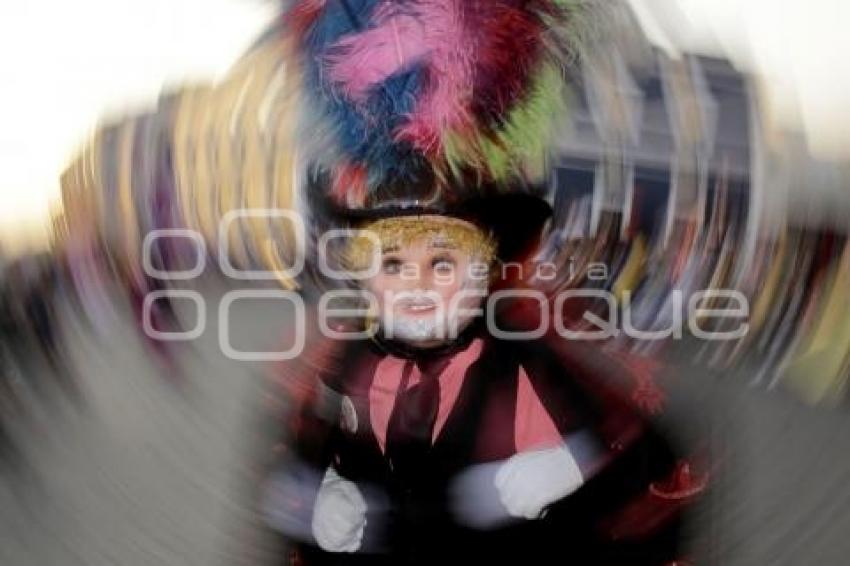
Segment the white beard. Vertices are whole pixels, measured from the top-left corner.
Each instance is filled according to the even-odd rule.
[[[396,316],[389,320],[384,321],[385,334],[390,338],[413,345],[422,342],[432,342],[436,340],[446,341],[446,333],[442,331],[440,322],[435,317],[425,318],[417,318],[401,316]]]
[[[397,315],[383,318],[382,327],[387,338],[400,341],[414,346],[418,343],[439,341],[445,343],[452,341],[472,322],[474,316],[465,316],[461,318],[457,316],[449,317],[445,315],[440,317],[436,315],[426,318]]]
[[[431,316],[425,317],[415,317],[396,313],[382,315],[381,325],[384,334],[388,339],[397,340],[413,346],[425,342],[434,342],[447,343],[455,340],[458,336],[475,318],[475,314],[468,314],[468,310],[462,310],[463,315],[453,312],[447,312],[441,308]],[[414,303],[429,304],[440,300],[439,296],[432,292],[412,291],[399,296],[400,303],[407,301]],[[486,289],[486,283],[468,280],[464,283],[463,288],[470,289]],[[480,299],[471,299],[476,302]]]

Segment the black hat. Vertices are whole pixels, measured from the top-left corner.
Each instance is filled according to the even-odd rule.
[[[523,258],[537,243],[543,227],[552,213],[552,208],[542,196],[542,187],[524,186],[510,187],[482,184],[470,178],[469,183],[447,185],[434,178],[431,168],[422,166],[415,175],[395,176],[370,193],[363,206],[349,206],[332,197],[333,191],[329,190],[330,176],[323,170],[315,169],[310,172],[307,189],[312,201],[312,209],[329,220],[354,226],[378,219],[405,216],[439,215],[466,220],[491,233],[497,241],[497,256],[505,262]]]

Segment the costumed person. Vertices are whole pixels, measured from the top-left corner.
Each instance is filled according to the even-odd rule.
[[[344,252],[351,272],[363,273],[364,324],[356,329],[371,337],[347,339],[341,353],[315,379],[307,401],[291,412],[288,449],[278,479],[270,484],[266,507],[273,524],[300,542],[296,556],[305,564],[428,564],[444,562],[532,560],[535,564],[560,563],[569,558],[583,564],[663,564],[681,557],[678,530],[684,506],[644,501],[653,483],[661,487],[677,472],[675,450],[619,391],[594,376],[580,375],[566,363],[548,334],[533,340],[495,335],[520,331],[500,321],[498,304],[486,301],[491,285],[506,290],[501,268],[505,263],[522,262],[548,214],[546,202],[528,193],[477,196],[446,205],[422,205],[415,188],[434,183],[425,173],[423,184],[408,179],[395,190],[384,186],[382,206],[358,213],[360,231]],[[636,517],[645,522],[638,531],[626,525]],[[407,196],[388,200],[390,193]]]
[[[545,199],[547,148],[567,96],[567,62],[574,54],[573,30],[581,15],[576,2],[423,0],[400,1],[296,1],[288,13],[288,31],[301,51],[306,127],[302,133],[305,188],[314,229],[351,228],[354,235],[340,247],[337,262],[355,283],[354,295],[363,301],[360,324],[342,333],[327,324],[328,303],[320,299],[317,318],[324,334],[316,347],[327,359],[280,376],[290,393],[281,461],[266,485],[263,505],[268,522],[288,540],[287,564],[376,564],[493,563],[664,564],[681,558],[679,528],[686,505],[664,499],[664,488],[681,476],[676,450],[613,385],[575,367],[546,326],[550,306],[542,304],[536,319],[521,300],[511,300],[551,211]]]

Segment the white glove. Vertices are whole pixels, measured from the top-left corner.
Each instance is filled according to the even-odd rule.
[[[321,549],[331,552],[355,552],[360,548],[366,524],[366,501],[355,483],[340,477],[331,465],[326,472],[317,496],[312,519],[312,533]]]
[[[494,479],[494,484],[498,491],[501,502],[513,517],[532,519],[542,518],[545,507],[572,493],[582,485],[584,480],[574,458],[565,445],[554,448],[525,452],[514,455],[501,465]]]

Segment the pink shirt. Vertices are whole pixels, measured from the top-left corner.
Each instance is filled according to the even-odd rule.
[[[514,428],[515,444],[518,452],[559,445],[562,441],[560,433],[535,392],[524,369],[520,367]],[[386,434],[406,360],[392,356],[388,356],[379,362],[369,392],[370,420],[381,450],[385,452]],[[433,433],[432,442],[438,437],[457,399],[468,368],[480,355],[484,344],[480,338],[475,340],[463,351],[455,355],[439,376],[440,390],[440,402]],[[407,387],[415,385],[421,377],[419,369],[414,365]]]

